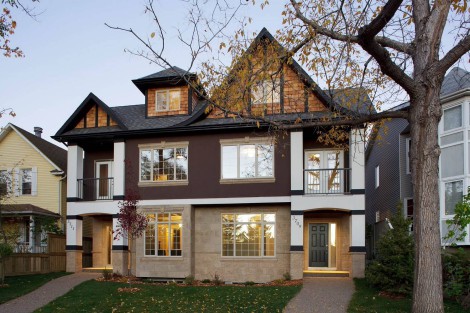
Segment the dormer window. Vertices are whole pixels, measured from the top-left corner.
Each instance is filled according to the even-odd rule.
[[[157,90],[156,93],[156,111],[159,112],[169,111],[180,110],[180,90],[178,89],[171,89],[169,90]]]
[[[259,82],[252,87],[252,103],[253,105],[269,103],[280,103],[280,79],[269,79]]]

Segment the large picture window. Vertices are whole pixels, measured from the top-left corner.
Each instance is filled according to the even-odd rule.
[[[147,218],[148,224],[145,233],[145,255],[150,256],[182,256],[182,213],[158,213],[156,214],[147,214]]]
[[[256,143],[251,144],[228,144],[222,145],[222,179],[238,179],[261,178],[265,178],[274,177],[274,149],[272,144]]]
[[[140,151],[140,181],[146,182],[147,181],[186,181],[188,178],[188,148],[187,147],[161,148],[156,147],[154,148],[142,148]]]
[[[241,257],[271,257],[275,256],[275,214],[271,213],[268,214],[264,213],[262,214],[222,214],[222,256]]]

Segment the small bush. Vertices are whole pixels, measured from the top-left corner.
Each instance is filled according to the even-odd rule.
[[[462,249],[458,249],[454,252],[444,252],[442,256],[443,268],[443,277],[444,293],[446,297],[456,300],[464,305],[465,301],[464,300],[470,296],[470,254]]]
[[[195,279],[193,275],[188,275],[190,276],[186,276],[184,280],[184,283],[187,285],[193,285],[195,281]]]
[[[284,280],[286,281],[290,281],[292,278],[290,272],[285,272],[283,275]]]
[[[106,281],[110,280],[112,276],[112,274],[111,270],[110,270],[105,267],[103,270],[102,275],[103,273],[103,279]]]
[[[248,281],[244,282],[244,285],[247,286],[251,286],[255,285],[255,282],[251,281]]]
[[[400,209],[396,215],[391,218],[390,222],[393,228],[387,231],[378,241],[376,258],[366,269],[365,276],[368,283],[381,290],[395,293],[406,294],[410,294],[413,288],[413,275],[414,255],[413,253],[414,243],[409,231],[409,227],[411,222],[403,217]]]
[[[202,280],[202,283],[206,284],[211,283],[211,279],[206,279]]]
[[[223,282],[219,275],[216,272],[212,281],[212,282],[214,285],[219,286],[223,284]]]

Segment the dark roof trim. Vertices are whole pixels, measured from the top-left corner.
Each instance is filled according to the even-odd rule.
[[[118,125],[121,129],[127,130],[127,128],[120,119],[105,103],[92,93],[90,93],[65,123],[52,138],[59,136],[65,132],[74,128],[77,123],[79,122],[83,115],[87,113],[93,102],[95,103],[105,111]]]

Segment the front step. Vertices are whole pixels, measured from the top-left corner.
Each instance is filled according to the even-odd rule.
[[[97,268],[93,267],[94,268],[83,268],[82,271],[83,272],[101,273],[102,273],[106,270],[110,273],[114,272],[113,271],[112,267],[108,267],[104,268],[105,267],[100,268],[96,267]]]
[[[303,277],[349,277],[349,272],[347,271],[333,271],[315,270],[305,270],[307,271],[303,271]]]

